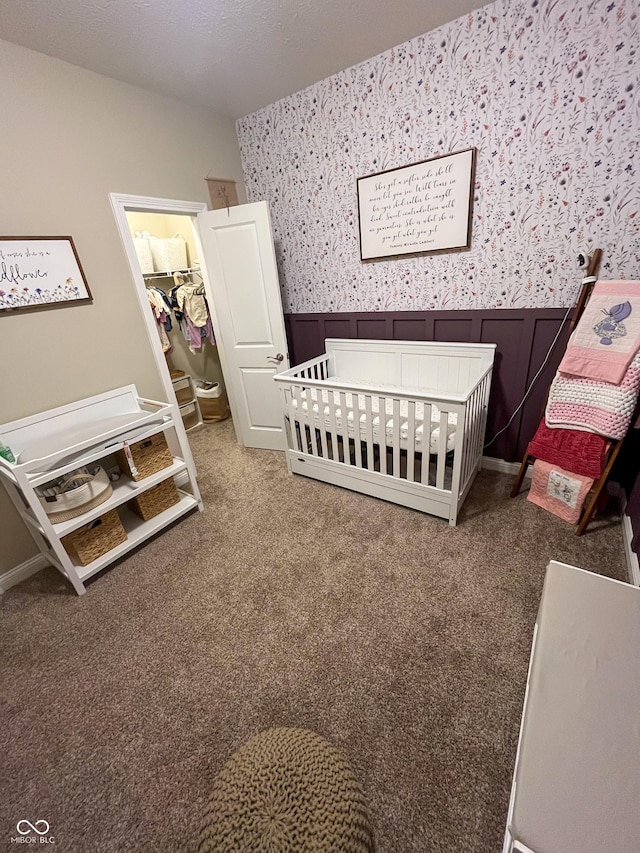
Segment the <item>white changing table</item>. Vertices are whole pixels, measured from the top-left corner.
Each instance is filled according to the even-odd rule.
[[[0,426],[0,436],[16,456],[16,465],[0,457],[0,479],[43,555],[69,580],[79,595],[85,592],[84,581],[127,553],[180,517],[202,505],[192,460],[179,413],[174,405],[139,398],[135,385],[131,385]],[[165,432],[170,446],[178,447],[171,465],[141,480],[135,481],[123,475],[113,486],[113,494],[102,504],[69,521],[51,523],[34,489],[82,466],[103,460],[123,448],[125,442],[140,441],[160,432]],[[84,567],[76,563],[62,545],[61,538],[115,508],[128,538]],[[171,477],[180,481],[179,502],[146,521],[142,520],[124,505],[131,499]]]
[[[503,853],[629,853],[640,850],[640,588],[553,561],[548,566],[535,631]]]

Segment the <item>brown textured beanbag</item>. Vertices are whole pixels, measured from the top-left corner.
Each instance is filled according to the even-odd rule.
[[[254,736],[231,757],[215,781],[202,824],[198,853],[333,853],[370,853],[373,849],[373,840],[364,796],[349,762],[341,751],[317,734],[299,728],[274,728]]]

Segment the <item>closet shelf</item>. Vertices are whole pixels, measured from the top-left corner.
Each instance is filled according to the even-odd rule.
[[[145,281],[157,278],[161,278],[172,277],[176,273],[188,274],[193,273],[201,274],[200,268],[185,268],[176,270],[148,273],[143,273],[143,277]]]

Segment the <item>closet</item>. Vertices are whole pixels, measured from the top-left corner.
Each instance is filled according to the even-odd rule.
[[[206,421],[220,420],[228,414],[222,375],[213,326],[204,294],[204,286],[200,271],[200,266],[190,215],[127,212],[127,219],[136,249],[149,300],[149,311],[153,314],[185,429],[189,430],[200,426]]]

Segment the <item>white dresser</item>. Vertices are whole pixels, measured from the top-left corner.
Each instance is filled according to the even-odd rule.
[[[519,851],[538,853],[631,853],[640,850],[640,592],[639,588],[553,561],[548,566],[535,630],[503,852]]]

